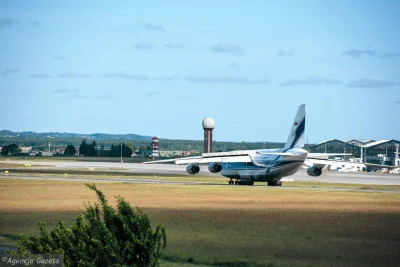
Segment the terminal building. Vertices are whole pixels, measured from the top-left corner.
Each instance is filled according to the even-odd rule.
[[[312,153],[337,153],[352,154],[352,157],[359,159],[360,162],[396,166],[400,166],[399,151],[400,141],[392,139],[393,140],[378,140],[380,141],[370,140],[363,141],[352,139],[354,140],[343,141],[335,139],[331,139],[318,144],[310,146],[308,150]]]

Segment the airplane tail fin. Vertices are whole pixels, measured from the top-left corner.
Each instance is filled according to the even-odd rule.
[[[299,106],[294,122],[292,125],[287,141],[285,145],[284,149],[291,149],[297,147],[304,147],[304,143],[305,121],[305,114],[306,116],[305,108],[305,104],[303,104]]]

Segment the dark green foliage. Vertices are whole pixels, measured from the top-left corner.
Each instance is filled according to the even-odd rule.
[[[86,139],[84,139],[81,144],[79,149],[79,153],[80,155],[89,156],[97,156],[98,154],[96,147],[97,147],[97,144],[94,140],[91,145],[87,144]]]
[[[26,237],[22,236],[18,245],[18,253],[47,254],[64,254],[64,260],[65,266],[159,266],[159,260],[161,253],[166,247],[166,232],[163,226],[158,225],[153,232],[148,216],[139,208],[134,209],[120,196],[116,197],[117,201],[117,206],[116,210],[109,205],[107,200],[103,193],[93,184],[85,184],[96,193],[99,201],[93,205],[87,204],[85,213],[77,218],[75,224],[69,229],[65,226],[63,222],[59,222],[50,232],[46,229],[45,223],[39,223],[39,236]]]
[[[72,156],[76,154],[76,151],[74,146],[70,144],[70,145],[67,146],[64,152],[64,155],[68,156]]]
[[[1,151],[1,155],[8,156],[17,155],[21,153],[21,149],[19,148],[17,144],[10,144],[10,145],[2,147]]]
[[[111,149],[110,154],[111,157],[120,157],[121,155],[121,144],[117,145],[111,145]],[[122,144],[122,157],[131,157],[133,150],[129,147],[123,143]]]

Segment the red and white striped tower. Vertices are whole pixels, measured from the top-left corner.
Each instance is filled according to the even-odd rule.
[[[159,143],[158,136],[157,138],[156,136],[152,138],[152,147],[153,149],[152,154],[153,160],[158,159],[159,155]]]
[[[212,138],[213,140],[212,132],[215,127],[215,122],[213,118],[207,117],[203,119],[202,124],[204,131],[204,153],[211,153],[212,151]]]

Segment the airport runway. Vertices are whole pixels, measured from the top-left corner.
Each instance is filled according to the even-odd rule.
[[[287,177],[293,179],[296,181],[311,181],[333,183],[360,184],[371,185],[400,185],[400,175],[391,174],[371,173],[347,173],[328,171],[324,169],[322,175],[318,177],[313,177],[308,175],[305,170],[301,170],[292,176]]]
[[[53,161],[37,162],[26,160],[19,161],[0,161],[0,163],[11,164],[31,164],[32,166],[37,165],[48,165],[52,167],[41,167],[41,169],[68,169],[70,168],[75,169],[94,168],[98,170],[106,169],[123,173],[132,173],[156,175],[168,174],[171,175],[186,175],[189,179],[191,176],[186,173],[185,166],[181,166],[172,164],[156,164],[130,163],[104,162],[73,162]],[[400,185],[400,175],[392,174],[368,173],[341,173],[328,171],[324,169],[323,174],[319,177],[314,177],[310,176],[303,170],[298,171],[295,175],[290,176],[283,180],[306,181],[337,183],[376,185]],[[222,175],[210,173],[207,169],[207,166],[202,166],[199,175],[203,176],[218,177]]]
[[[186,174],[185,166],[181,166],[173,164],[156,164],[130,163],[108,162],[94,162],[72,161],[46,161],[38,162],[26,160],[22,160],[18,161],[0,161],[0,163],[9,164],[22,164],[41,165],[40,169],[62,169],[75,168],[73,169],[94,168],[99,170],[106,169],[110,170],[117,169],[121,172],[135,173],[154,174],[175,174],[179,175]],[[215,175],[207,171],[205,172],[201,172],[201,175],[211,175],[211,176]]]

